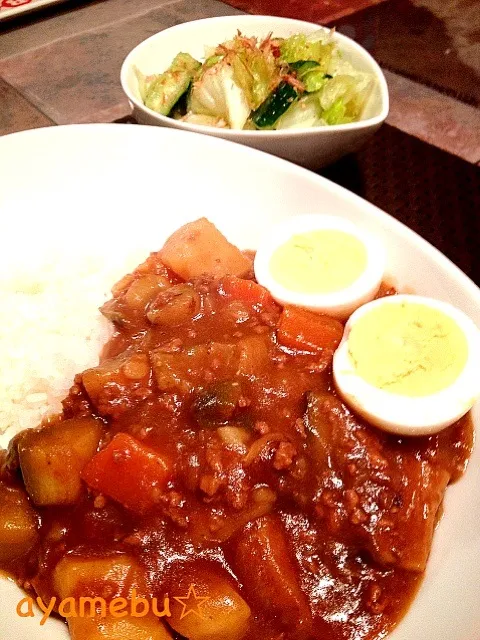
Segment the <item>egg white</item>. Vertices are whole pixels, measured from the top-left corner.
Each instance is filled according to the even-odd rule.
[[[383,279],[386,261],[386,253],[382,244],[372,235],[348,220],[333,215],[311,214],[291,217],[272,229],[268,237],[261,242],[257,251],[254,263],[255,276],[259,284],[268,289],[275,300],[281,304],[290,304],[341,319],[346,319],[356,309],[374,298]],[[366,247],[367,263],[365,269],[351,285],[341,290],[329,293],[305,293],[287,288],[280,284],[271,273],[270,264],[273,253],[295,234],[332,229],[345,232],[358,239]]]
[[[333,362],[333,374],[336,387],[346,404],[362,416],[370,423],[386,431],[400,435],[413,436],[431,435],[437,433],[462,417],[469,411],[480,396],[480,331],[471,319],[458,309],[446,303],[421,296],[399,295],[379,299],[360,308],[352,315],[347,323],[342,340],[334,355]],[[401,304],[406,302],[417,303],[437,309],[447,315],[459,326],[467,341],[468,353],[466,365],[453,383],[441,391],[421,397],[411,397],[386,391],[372,385],[358,375],[349,353],[349,335],[358,320],[375,307],[385,304]]]

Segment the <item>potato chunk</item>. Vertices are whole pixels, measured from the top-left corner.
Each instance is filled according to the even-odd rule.
[[[203,570],[192,576],[192,584],[186,587],[182,580],[176,591],[186,590],[182,595],[183,605],[177,601],[171,602],[171,617],[167,618],[169,624],[176,632],[190,640],[240,640],[246,633],[251,612],[249,606],[227,579],[215,573]],[[184,615],[190,609],[195,611],[190,614]]]
[[[80,472],[96,451],[102,432],[101,422],[92,418],[73,418],[39,429],[27,431],[19,442],[18,449],[21,469],[27,491],[35,504],[40,506],[73,504],[78,498],[82,489]]]
[[[0,562],[8,562],[27,553],[37,540],[38,518],[34,510],[31,506],[25,493],[21,488],[9,487],[0,483]]]
[[[213,224],[204,217],[183,226],[171,235],[166,241],[160,255],[164,263],[177,274],[186,280],[206,274],[218,277],[229,275],[243,276],[250,270],[252,265],[251,260],[227,240]]]
[[[130,615],[134,605],[133,588],[137,591],[136,597],[140,598],[146,596],[146,590],[143,570],[130,556],[121,554],[102,557],[65,556],[57,565],[54,572],[54,586],[61,599],[75,598],[76,613],[79,617],[68,617],[69,629],[73,640],[169,640],[172,636],[165,626],[150,609],[147,615],[140,617]],[[124,606],[112,612],[114,598],[125,598]],[[140,603],[136,609],[138,613],[143,612],[143,607]],[[158,611],[163,610],[163,602],[158,602]],[[128,615],[121,617],[116,617],[126,610]]]
[[[150,356],[156,384],[160,390],[187,394],[196,385],[205,380],[205,369],[215,370],[215,379],[219,381],[231,378],[237,372],[239,359],[237,345],[214,342],[206,344],[195,345],[174,353],[167,352],[161,347],[151,351]]]
[[[238,342],[239,358],[238,374],[249,376],[255,375],[258,376],[265,369],[268,364],[269,360],[268,344],[267,339],[263,336],[250,336],[242,339]]]
[[[84,371],[82,375],[82,383],[92,403],[100,415],[111,415],[115,417],[134,406],[148,395],[148,390],[150,375],[150,367],[147,354],[127,350],[127,351],[115,357],[105,360],[97,366]]]
[[[147,274],[134,280],[125,293],[125,301],[128,307],[135,311],[144,311],[147,305],[157,296],[159,292],[167,289],[172,286],[166,277],[153,274]]]
[[[68,626],[72,640],[171,640],[173,636],[166,627],[154,614],[151,613],[143,617],[133,617],[130,615],[120,618],[108,614],[104,617],[97,616],[92,618],[88,617],[72,617],[68,619]]]
[[[171,287],[157,296],[149,307],[147,313],[148,320],[153,324],[168,327],[177,326],[189,321],[197,314],[200,308],[200,296],[190,284],[182,283]]]
[[[55,589],[61,599],[71,597],[88,596],[102,597],[111,599],[115,597],[130,597],[133,587],[141,594],[145,591],[145,582],[142,570],[132,557],[126,554],[112,554],[107,556],[97,557],[90,557],[71,555],[65,555],[55,568],[53,576]]]

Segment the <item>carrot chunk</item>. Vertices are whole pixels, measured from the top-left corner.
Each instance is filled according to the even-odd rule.
[[[314,351],[322,351],[328,349],[335,350],[342,338],[344,327],[340,322],[328,316],[315,313],[310,311],[295,307],[285,306],[279,320],[277,335],[279,342],[288,347],[301,350]]]
[[[258,518],[246,525],[238,536],[234,557],[235,569],[243,583],[247,585],[252,599],[264,614],[275,619],[282,625],[284,631],[296,629],[295,638],[311,638],[311,616],[307,600],[299,585],[295,567],[281,522],[276,516],[267,515]]]
[[[146,446],[125,433],[117,433],[105,449],[96,454],[84,468],[81,475],[83,480],[94,489],[117,501],[130,510],[143,514],[156,504],[159,491],[163,490],[172,474],[171,462],[156,451]]]
[[[265,306],[274,306],[275,302],[267,289],[253,281],[244,279],[234,276],[227,276],[222,279],[221,288],[225,294],[252,306],[258,304]]]

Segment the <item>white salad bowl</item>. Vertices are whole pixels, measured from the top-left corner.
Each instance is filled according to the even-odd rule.
[[[310,213],[331,214],[353,221],[383,242],[387,253],[387,273],[399,289],[437,298],[458,306],[480,326],[480,290],[458,268],[423,239],[383,211],[332,182],[272,156],[215,138],[153,127],[117,125],[75,125],[20,132],[0,138],[0,207],[3,225],[0,240],[0,268],[24,264],[31,250],[81,252],[89,256],[108,255],[109,264],[122,275],[134,266],[129,258],[134,254],[140,262],[149,252],[160,248],[168,235],[184,223],[206,215],[230,240],[242,248],[255,249],[274,225],[294,215]],[[478,640],[480,623],[480,446],[475,447],[466,474],[446,491],[444,513],[436,532],[423,584],[405,616],[388,640]],[[11,581],[0,578],[0,637],[4,640],[67,640],[66,625],[52,618],[40,627],[40,615],[23,619],[16,614],[16,607],[24,593]],[[480,433],[480,405],[472,411],[478,440]]]
[[[268,16],[239,15],[192,21],[169,28],[152,36],[135,47],[126,58],[121,68],[121,84],[133,109],[133,115],[139,123],[169,127],[212,135],[250,146],[284,158],[311,169],[317,169],[335,161],[344,155],[355,151],[376,131],[387,117],[389,109],[389,98],[386,80],[379,66],[366,50],[353,40],[337,32],[333,32],[333,36],[344,56],[357,70],[372,74],[375,84],[360,121],[341,125],[268,131],[232,130],[188,123],[161,115],[146,107],[140,95],[135,68],[148,75],[162,72],[168,68],[177,53],[185,52],[200,60],[204,59],[206,46],[215,46],[233,37],[239,29],[244,35],[264,38],[270,33],[279,37],[287,37],[297,33],[310,34],[319,29],[319,25],[297,20]]]

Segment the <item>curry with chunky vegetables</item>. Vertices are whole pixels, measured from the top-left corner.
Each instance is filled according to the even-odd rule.
[[[170,615],[160,618],[151,611],[144,617],[101,615],[67,619],[73,640],[188,638],[192,640],[352,640],[381,637],[401,619],[424,572],[445,488],[462,474],[472,446],[472,425],[468,416],[435,436],[407,439],[380,432],[349,410],[335,393],[331,370],[332,356],[342,337],[343,324],[329,317],[292,307],[281,308],[253,278],[251,256],[231,245],[209,221],[202,219],[184,226],[169,238],[163,248],[119,282],[101,312],[114,323],[115,333],[104,349],[99,365],[78,375],[64,404],[63,414],[37,429],[20,432],[1,459],[0,502],[0,564],[26,591],[44,598],[131,598],[133,590],[146,599],[170,597]],[[198,610],[187,616],[177,596],[186,596],[194,584]],[[379,296],[396,293],[383,285]]]

